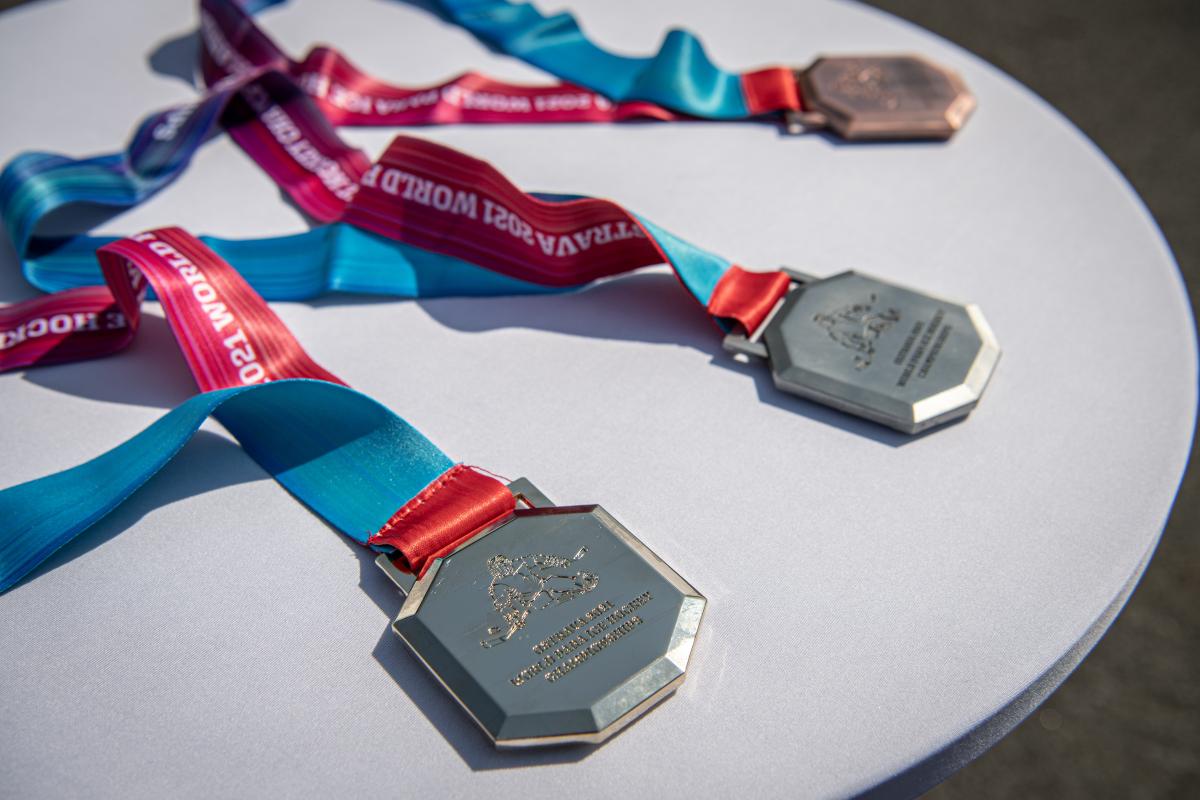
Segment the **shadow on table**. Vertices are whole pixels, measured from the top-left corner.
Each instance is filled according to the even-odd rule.
[[[578,762],[597,750],[596,745],[569,745],[521,750],[498,751],[453,698],[407,648],[388,625],[383,632],[372,654],[381,667],[390,675],[437,731],[472,770],[493,770]],[[343,537],[343,541],[354,552],[360,563],[360,587],[391,620],[399,613],[404,596],[374,563],[377,553],[356,545]]]
[[[132,526],[149,513],[178,501],[225,487],[264,479],[270,477],[232,441],[212,432],[200,430],[186,447],[184,456],[169,463],[155,476],[108,515],[61,548],[12,587],[11,591],[80,557],[84,556]],[[162,541],[163,553],[182,546],[182,540]]]
[[[620,340],[689,347],[708,355],[711,365],[745,375],[751,381],[759,401],[894,448],[919,440],[923,435],[909,436],[776,389],[765,363],[744,363],[722,350],[720,332],[669,273],[644,273],[607,281],[583,291],[560,295],[416,301],[437,322],[462,332],[479,333],[507,328],[524,328],[597,339]],[[195,393],[195,383],[184,362],[167,322],[158,316],[145,315],[137,337],[126,350],[105,358],[25,370],[23,380],[55,391],[103,401],[170,409]],[[309,301],[315,307],[398,302],[393,298],[335,294]],[[753,405],[731,410],[731,420],[741,413],[752,413]],[[689,391],[691,387],[662,387],[667,391]],[[303,345],[303,331],[297,335]]]
[[[522,295],[492,298],[417,301],[433,319],[458,331],[477,333],[506,328],[525,328],[592,338],[635,341],[691,347],[708,355],[713,365],[748,375],[760,401],[894,448],[916,441],[925,435],[910,436],[778,390],[764,364],[743,362],[721,348],[721,335],[697,303],[682,290],[676,278],[666,272],[628,274],[575,292],[552,295]],[[137,338],[127,350],[105,359],[27,370],[24,380],[61,392],[108,401],[171,408],[196,391],[165,320],[147,315]],[[0,303],[17,302],[40,294],[24,282],[15,250],[4,231],[0,231]],[[88,230],[123,210],[78,204],[56,211],[46,225],[59,232]],[[331,294],[308,302],[313,307],[396,302],[396,298]],[[299,211],[310,227],[314,224],[281,189],[280,197]],[[186,46],[177,43],[170,52],[184,53],[170,58],[181,59],[186,55]]]
[[[43,294],[24,279],[15,248],[4,225],[0,225],[0,304],[7,304],[19,302],[37,297]]]
[[[197,387],[166,321],[158,316],[144,315],[137,337],[129,347],[118,353],[106,357],[24,370],[22,378],[29,383],[61,393],[107,402],[171,409],[197,393]]]
[[[582,291],[550,297],[532,295],[508,297],[502,302],[457,302],[417,301],[433,319],[453,329],[472,334],[506,328],[525,328],[599,339],[623,340],[688,347],[708,355],[713,366],[743,374],[751,380],[759,401],[894,448],[918,441],[923,435],[911,436],[781,391],[775,386],[765,362],[745,362],[724,351],[721,334],[701,308],[680,286],[675,276],[664,272],[640,273],[606,281]],[[752,405],[730,410],[731,421],[740,413],[751,413]],[[694,387],[663,387],[687,392]]]
[[[146,61],[151,70],[160,75],[177,78],[192,87],[196,86],[195,76],[199,61],[200,46],[198,32],[194,29],[159,42],[147,56]]]
[[[675,276],[665,273],[638,273],[606,281],[579,291],[552,295],[518,295],[493,298],[414,300],[434,321],[464,333],[480,333],[508,328],[539,330],[588,338],[640,342],[688,347],[709,355],[711,365],[744,374],[752,381],[759,401],[895,448],[921,439],[926,434],[907,435],[776,389],[766,364],[742,362],[723,350],[720,331],[713,325],[700,306],[682,290]],[[314,308],[360,304],[395,302],[395,298],[332,294],[308,302]],[[691,387],[673,387],[686,392]]]
[[[236,443],[216,434],[201,429],[181,454],[108,516],[71,541],[17,583],[10,591],[18,591],[22,586],[96,549],[134,525],[151,511],[184,499],[225,487],[269,478],[268,474],[242,452]],[[477,771],[580,761],[596,750],[595,746],[570,746],[521,751],[499,752],[403,644],[389,629],[385,628],[372,654],[469,767]],[[355,544],[330,527],[330,535],[336,535],[359,557],[361,589],[392,619],[397,614],[404,597],[374,564],[375,552]],[[162,541],[163,548],[178,547],[179,541]]]

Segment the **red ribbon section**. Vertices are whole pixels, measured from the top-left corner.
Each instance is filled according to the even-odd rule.
[[[591,198],[549,203],[523,192],[487,162],[426,140],[398,135],[376,164],[364,174],[358,192],[341,217],[345,222],[421,248],[454,256],[509,276],[549,286],[573,286],[669,260],[634,216],[612,201]],[[787,290],[791,281],[782,272],[752,272],[732,265],[716,285],[706,308],[716,317],[732,318],[753,332]]]
[[[708,312],[715,316],[735,319],[744,327],[747,333],[753,333],[772,311],[776,304],[789,290],[791,281],[784,272],[755,272],[733,265],[725,273],[715,287],[707,305]]]
[[[339,52],[318,47],[302,63],[293,62],[230,0],[202,1],[202,64],[207,84],[239,88],[221,120],[235,140],[306,212],[323,221],[339,220],[421,248],[454,256],[514,278],[549,286],[573,286],[670,260],[633,215],[611,201],[590,198],[549,203],[522,192],[489,164],[446,147],[412,137],[397,137],[376,165],[340,139],[332,124],[413,124],[444,121],[516,121],[520,114],[548,115],[543,121],[583,120],[609,101],[574,87],[511,87],[471,73],[427,90],[389,87],[357,71]],[[737,269],[723,278],[709,305],[710,312],[754,330],[788,285],[777,272],[760,276]],[[792,70],[769,68],[741,76],[754,114],[801,106]]]
[[[190,369],[202,391],[260,383],[279,378],[309,378],[343,383],[311,359],[271,309],[229,264],[184,230],[167,227],[110,243],[96,252],[107,285],[73,289],[0,308],[0,371],[100,357],[119,351],[132,342],[141,321],[141,304],[149,286],[153,288]]]
[[[363,72],[339,51],[328,47],[315,47],[300,61],[294,61],[257,26],[252,17],[231,0],[201,0],[201,66],[206,85],[213,86],[229,76],[243,74],[268,65],[291,76],[315,102],[334,125],[377,125],[400,126],[467,123],[547,123],[614,122],[629,119],[679,120],[687,117],[643,100],[615,103],[588,89],[564,83],[535,86],[511,84],[470,72],[440,84],[418,88],[390,85]]]
[[[128,321],[131,335],[136,332],[141,316],[140,306],[148,285],[152,286],[191,371],[202,391],[254,384],[282,378],[307,378],[345,384],[310,358],[290,331],[242,277],[227,263],[197,239],[179,228],[164,228],[113,242],[97,251],[101,269],[118,309]]]
[[[266,73],[247,80],[222,116],[222,121],[234,141],[279,184],[303,210],[322,222],[337,221],[357,191],[359,181],[370,166],[370,161],[362,151],[345,143],[327,119],[319,113],[310,100],[284,76]]]
[[[792,70],[781,67],[771,67],[741,75],[742,88],[749,112],[753,115],[759,115],[788,110],[801,110],[803,106],[796,77]]]
[[[670,260],[635,217],[615,202],[592,198],[547,203],[522,191],[489,163],[444,146],[415,137],[397,136],[373,166],[359,150],[347,146],[306,96],[279,75],[265,74],[247,79],[224,119],[232,137],[306,211],[324,221],[338,220],[420,248],[451,255],[508,276],[548,286],[574,286],[656,264]],[[779,273],[751,273],[735,267],[720,281],[708,304],[714,316],[733,318],[752,331],[787,288],[787,279]]]
[[[424,139],[398,136],[376,164],[362,178],[360,189],[343,216],[343,221],[422,248],[451,255],[510,276],[550,286],[576,285],[667,260],[631,213],[611,201],[588,198],[564,202],[545,202],[522,192],[489,163]]]
[[[366,542],[370,546],[388,546],[394,548],[393,562],[402,569],[422,576],[435,559],[445,556],[476,533],[511,514],[515,508],[515,498],[504,484],[467,466],[459,464],[453,467],[406,504],[375,534]]]
[[[467,72],[441,84],[418,88],[404,88],[382,82],[362,72],[338,51],[324,47],[314,49],[291,70],[301,87],[317,104],[334,125],[369,126],[399,126],[496,123],[505,124],[605,123],[630,119],[679,120],[687,117],[648,102],[636,101],[615,103],[588,89],[565,83],[537,86],[517,85],[496,80],[475,72]]]

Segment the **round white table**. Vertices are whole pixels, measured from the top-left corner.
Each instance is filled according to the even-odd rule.
[[[336,296],[274,306],[317,360],[414,423],[452,456],[514,476],[527,474],[557,503],[601,502],[709,597],[709,606],[687,681],[677,694],[603,747],[497,753],[388,629],[402,601],[365,552],[334,533],[269,479],[214,422],[136,497],[0,600],[0,786],[14,796],[772,797],[915,794],[961,767],[1018,723],[1065,678],[1112,621],[1150,559],[1185,463],[1196,400],[1196,358],[1189,307],[1169,250],[1139,199],[1103,155],[1054,110],[977,58],[908,25],[859,5],[821,0],[724,4],[571,1],[593,38],[625,52],[650,52],[671,24],[699,31],[718,64],[804,63],[820,52],[918,51],[959,70],[980,101],[975,117],[951,143],[849,146],[821,134],[788,139],[766,124],[436,128],[416,132],[491,160],[523,187],[612,197],[681,236],[756,268],[787,264],[821,275],[852,268],[982,306],[1005,352],[982,403],[966,422],[913,439],[776,392],[765,370],[733,362],[696,306],[661,269],[564,296],[409,302]],[[114,151],[145,112],[189,99],[195,11],[189,0],[88,2],[34,3],[0,15],[0,159],[29,148],[79,154]],[[153,317],[134,346],[114,358],[0,376],[0,457],[6,486],[66,468],[121,442],[195,391],[163,320]],[[545,76],[484,47],[413,3],[300,1],[262,14],[263,25],[295,55],[317,40],[339,45],[370,73],[402,83],[430,82],[470,67],[518,80]],[[204,147],[185,177],[147,205],[105,223],[103,232],[129,233],[166,223],[236,237],[301,231],[306,223],[241,152],[223,136]],[[0,303],[29,297],[6,241],[0,244]],[[378,154],[391,130],[343,130],[348,139]]]

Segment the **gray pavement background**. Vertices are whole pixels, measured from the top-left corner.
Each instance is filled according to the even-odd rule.
[[[1196,309],[1200,291],[1200,1],[1181,0],[866,0],[869,4],[903,17],[976,53],[1024,83],[1065,114],[1109,155],[1146,202],[1174,251]],[[990,751],[927,795],[931,799],[1039,797],[1096,798],[1200,798],[1200,515],[1200,466],[1194,448],[1191,463],[1156,555],[1124,612],[1082,665],[1036,713]],[[1130,265],[1130,280],[1136,280],[1136,265]]]

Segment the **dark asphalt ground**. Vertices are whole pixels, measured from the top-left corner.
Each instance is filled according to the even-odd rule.
[[[1200,798],[1200,493],[1200,466],[1194,448],[1191,463],[1156,555],[1123,613],[1081,666],[1039,710],[990,751],[926,795],[936,800],[967,798]],[[1200,21],[1200,1],[1185,0],[865,0],[969,49],[1007,72],[1057,107],[1104,150],[1144,199],[1168,239],[1189,287],[1193,308],[1200,297]]]
[[[1142,196],[1171,244],[1188,285],[1194,309],[1200,296],[1200,24],[1199,0],[864,0],[949,39],[992,62],[1056,106],[1104,150]],[[1093,652],[1043,707],[988,753],[926,795],[935,800],[966,798],[1200,798],[1200,503],[1200,467],[1195,452],[1158,551],[1126,609]],[[0,0],[1,10],[22,0]]]

